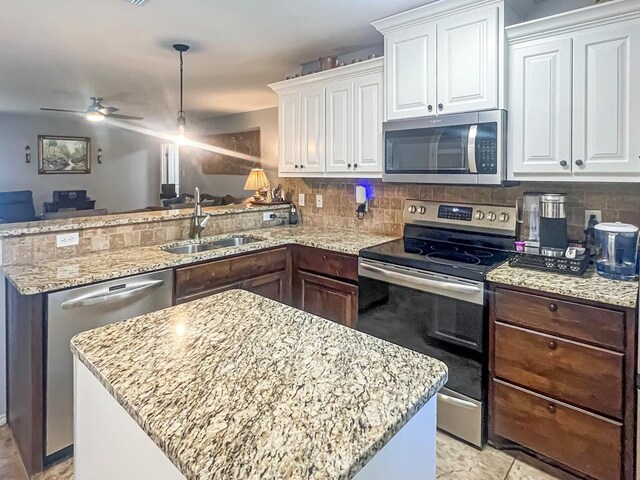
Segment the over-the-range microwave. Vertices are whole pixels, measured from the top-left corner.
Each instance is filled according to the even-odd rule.
[[[507,115],[504,109],[384,122],[385,151],[383,181],[388,182],[400,182],[446,184],[494,185],[504,184],[506,177],[506,139]]]

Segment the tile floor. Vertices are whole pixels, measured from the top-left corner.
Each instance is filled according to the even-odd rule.
[[[437,442],[437,480],[558,480],[558,478],[543,472],[506,453],[487,447],[481,452],[444,434],[439,432]],[[5,425],[0,428],[0,480],[28,480],[11,435],[9,428]],[[73,480],[73,463],[71,459],[54,465],[41,475],[37,476],[35,480]],[[562,479],[570,478],[563,475]]]

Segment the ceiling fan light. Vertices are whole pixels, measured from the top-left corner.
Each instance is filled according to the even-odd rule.
[[[91,112],[87,112],[86,116],[85,116],[88,121],[98,123],[96,122],[101,122],[105,120],[105,116],[96,111],[89,111]]]

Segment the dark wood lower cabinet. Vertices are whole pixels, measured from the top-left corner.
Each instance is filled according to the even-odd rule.
[[[242,283],[239,287],[264,297],[284,303],[290,303],[290,273],[287,271],[282,271],[250,279]]]
[[[355,327],[357,321],[358,307],[358,289],[357,285],[302,271],[297,271],[294,290],[298,296],[298,307],[302,310],[342,324],[351,327]]]

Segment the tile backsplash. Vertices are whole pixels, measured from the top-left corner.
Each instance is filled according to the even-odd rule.
[[[524,182],[517,186],[502,187],[453,186],[385,183],[378,179],[347,180],[343,179],[304,179],[288,178],[281,181],[287,194],[296,201],[299,193],[307,193],[306,206],[300,208],[304,223],[308,225],[336,227],[402,236],[404,200],[408,198],[416,199],[470,203],[480,203],[504,206],[514,206],[517,198],[527,191],[540,191],[568,194],[568,214],[569,236],[573,239],[582,239],[584,227],[584,209],[602,210],[603,221],[619,221],[640,225],[640,184],[624,183],[542,183]],[[372,197],[369,211],[363,220],[356,219],[355,210],[355,185],[366,185]],[[323,194],[323,208],[315,207],[315,194]]]

